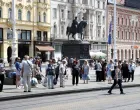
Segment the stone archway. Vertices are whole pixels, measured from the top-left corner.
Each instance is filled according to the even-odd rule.
[[[7,49],[7,58],[8,64],[10,61],[10,59],[12,55],[12,48],[9,46]]]

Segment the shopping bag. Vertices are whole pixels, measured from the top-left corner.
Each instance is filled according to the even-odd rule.
[[[87,80],[90,80],[90,76],[88,74],[87,76]]]
[[[20,86],[23,86],[24,85],[24,81],[22,77],[20,79]]]
[[[31,86],[36,86],[38,83],[37,79],[34,77],[31,79]]]
[[[54,78],[53,83],[55,86],[57,83],[57,82],[56,78]]]

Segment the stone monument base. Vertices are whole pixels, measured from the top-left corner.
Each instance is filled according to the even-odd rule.
[[[69,57],[70,58],[71,57],[81,59],[90,59],[90,54],[89,53],[90,47],[90,43],[86,41],[71,40],[68,41],[64,43],[63,42],[62,49],[62,53],[63,57]]]

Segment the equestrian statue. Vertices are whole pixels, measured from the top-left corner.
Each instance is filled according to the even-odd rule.
[[[87,25],[87,23],[84,19],[84,17],[83,17],[81,22],[78,24],[77,19],[77,18],[76,16],[72,23],[71,27],[68,26],[67,28],[66,35],[68,35],[68,39],[69,41],[69,37],[72,33],[72,39],[73,37],[75,41],[76,40],[74,36],[75,36],[76,33],[78,33],[82,36],[81,37],[82,42],[84,38],[84,32],[83,32]]]

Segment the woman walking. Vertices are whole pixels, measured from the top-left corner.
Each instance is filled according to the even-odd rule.
[[[85,79],[87,84],[88,84],[89,76],[88,77],[89,71],[89,66],[87,61],[85,61],[83,67],[82,66],[83,72],[83,76],[82,77],[84,81],[84,85],[85,83]]]
[[[112,73],[114,70],[114,65],[112,60],[110,60],[110,62],[107,66],[107,74],[108,80],[108,84],[111,84],[112,80]]]
[[[15,60],[16,73],[16,88],[19,88],[20,84],[21,71],[20,58],[18,56]]]

